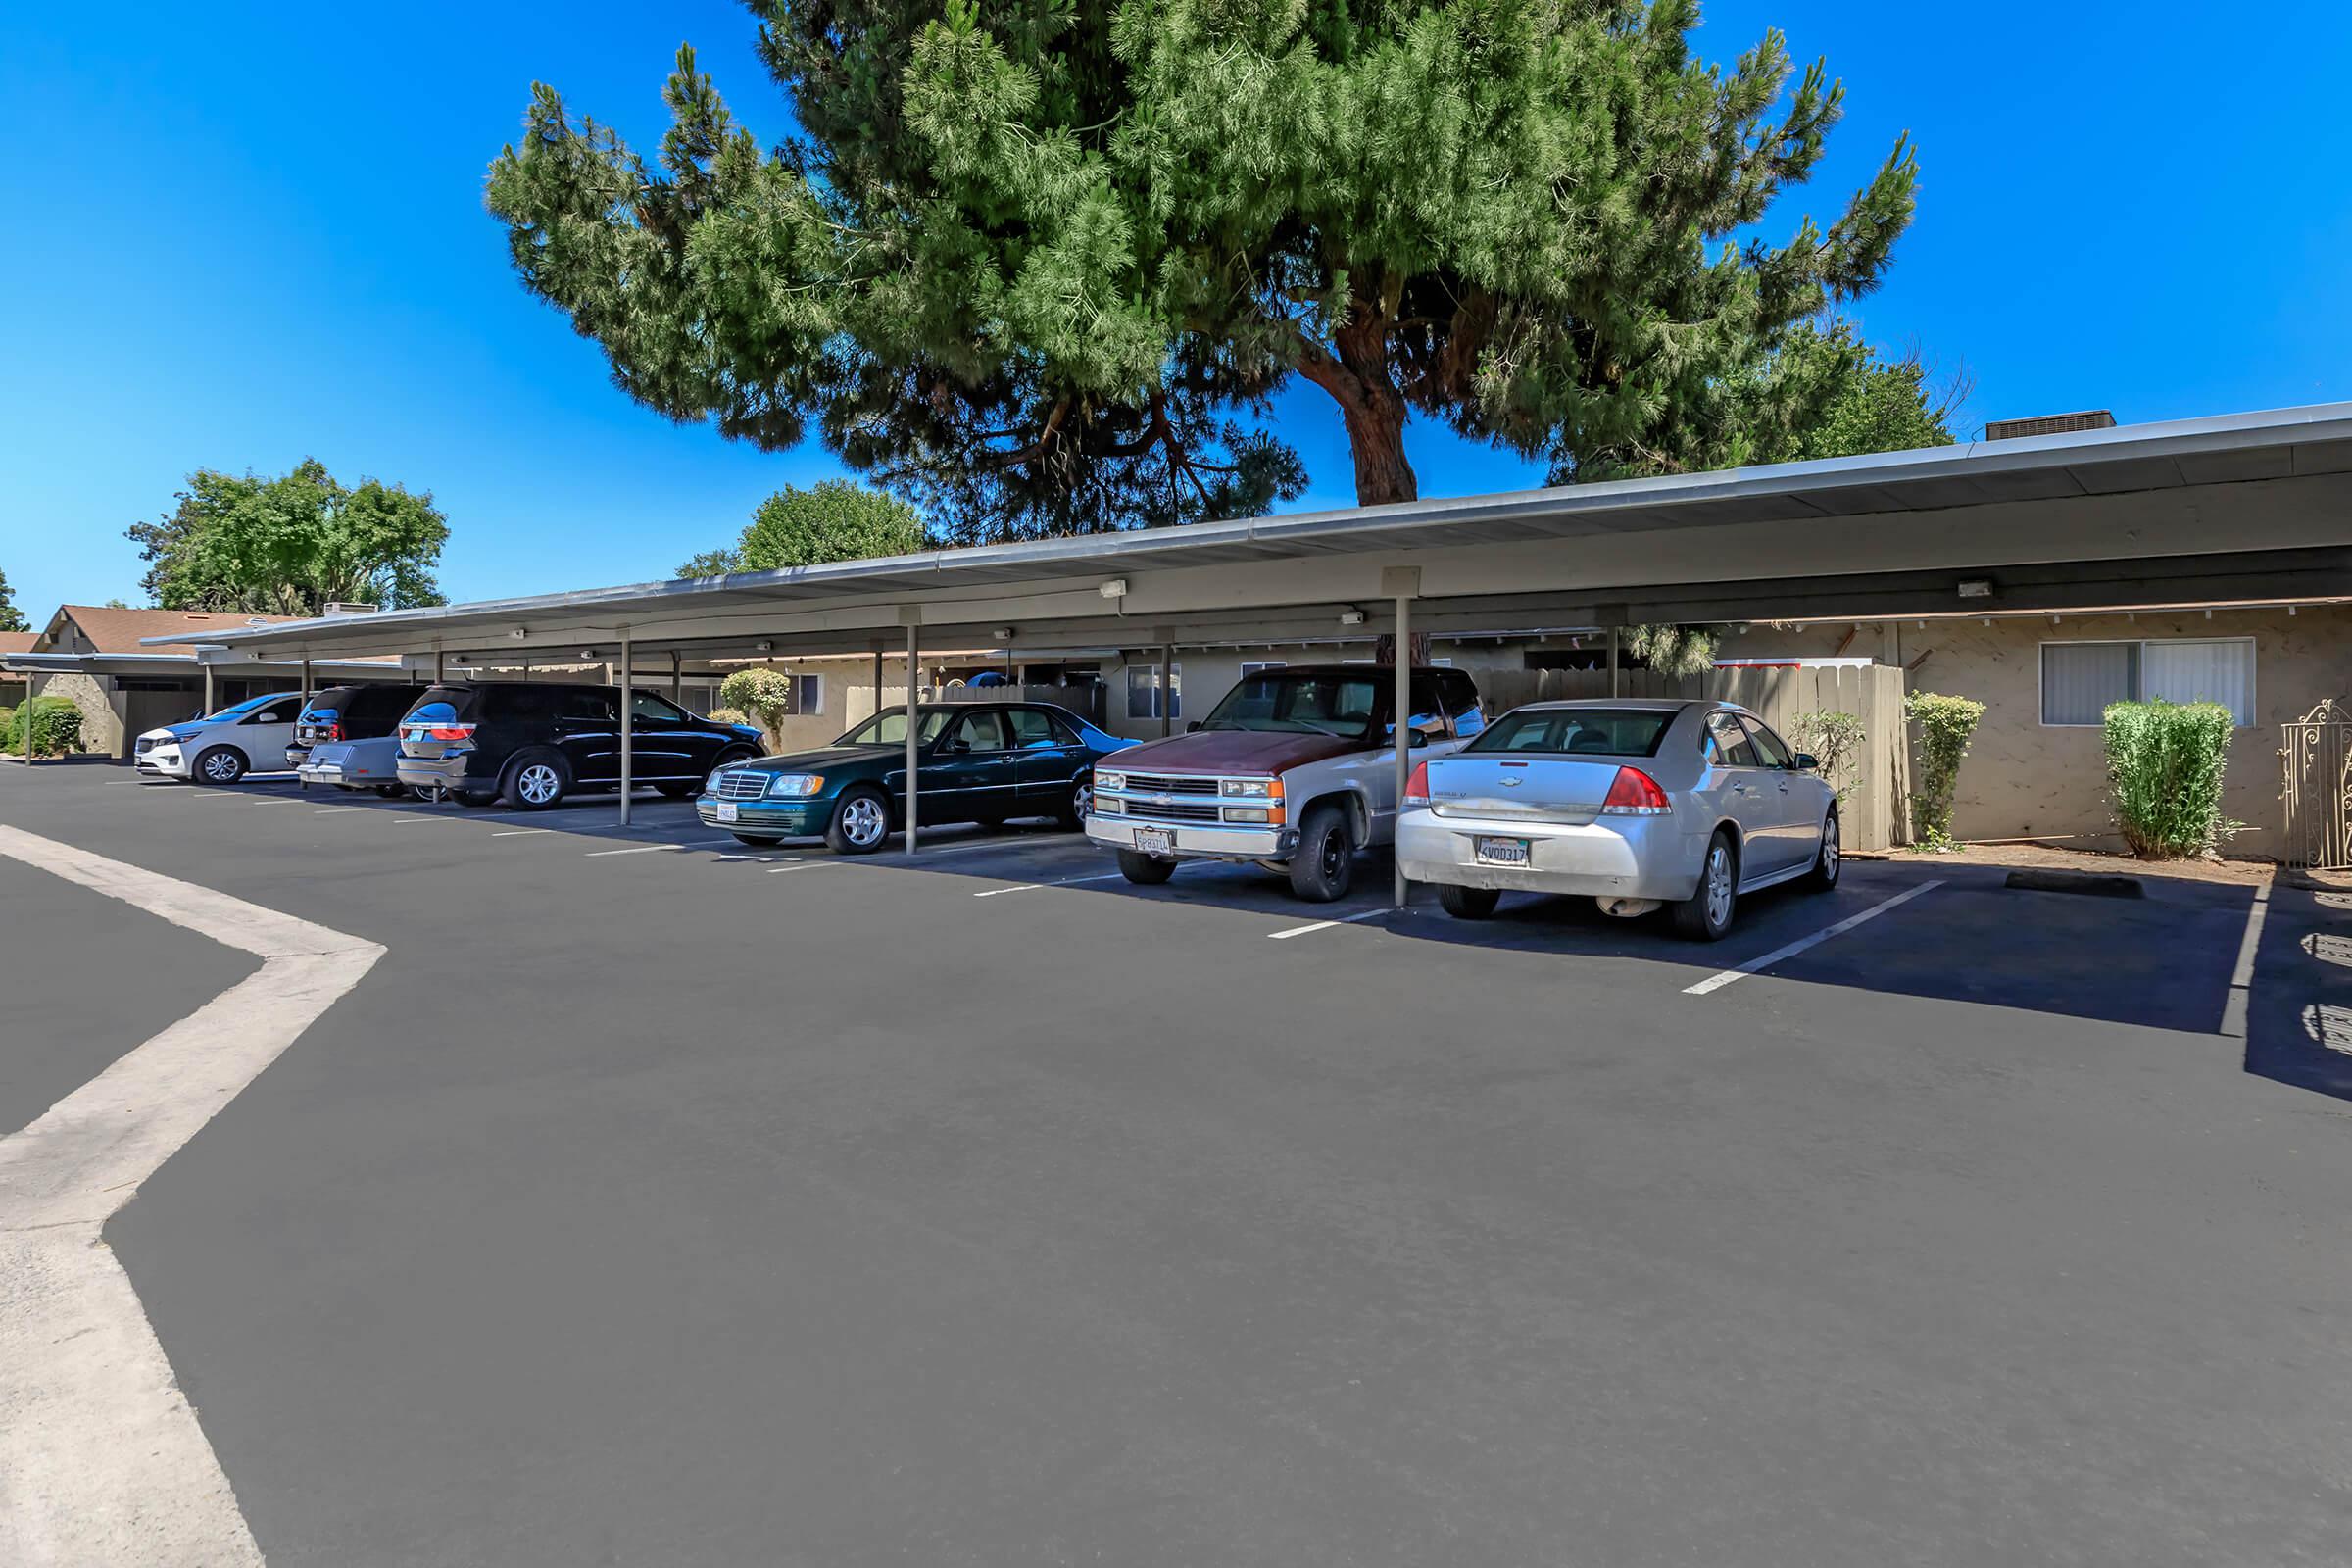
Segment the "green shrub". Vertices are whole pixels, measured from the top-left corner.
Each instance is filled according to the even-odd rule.
[[[714,723],[751,725],[755,722],[749,714],[739,709],[721,706],[711,709],[707,715]]]
[[[1788,739],[1797,751],[1814,756],[1821,776],[1833,785],[1838,801],[1842,805],[1859,783],[1857,769],[1868,735],[1859,716],[1842,711],[1817,710],[1796,715],[1789,725]]]
[[[1970,738],[1986,710],[1984,703],[1961,697],[1920,692],[1906,697],[1906,711],[1920,729],[1918,767],[1913,794],[1914,832],[1920,849],[1943,853],[1953,848],[1950,828],[1959,763],[1968,752]]]
[[[790,675],[764,665],[741,669],[724,678],[717,693],[723,706],[749,713],[750,719],[765,732],[773,746],[780,750],[782,745],[779,732],[780,721],[793,712],[794,689]]]
[[[2162,700],[2147,703],[2118,702],[2103,710],[2110,800],[2121,834],[2134,854],[2151,859],[2214,853],[2220,840],[2242,825],[2224,820],[2221,809],[2227,756],[2233,725],[2230,710],[2215,703],[2173,704]]]
[[[5,750],[22,756],[24,752],[25,730],[30,726],[34,757],[60,755],[79,748],[83,716],[79,708],[66,698],[35,697],[10,712],[6,721]]]

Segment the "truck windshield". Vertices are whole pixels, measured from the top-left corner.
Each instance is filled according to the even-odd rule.
[[[1264,671],[1246,676],[1217,706],[1200,727],[1209,730],[1244,730],[1321,734],[1339,737],[1358,737],[1369,733],[1380,687],[1375,676],[1320,672]]]

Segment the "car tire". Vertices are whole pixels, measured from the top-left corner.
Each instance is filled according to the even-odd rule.
[[[1815,860],[1801,882],[1808,891],[1827,892],[1836,888],[1841,873],[1842,850],[1838,816],[1834,808],[1827,815]]]
[[[1093,777],[1091,769],[1073,780],[1068,792],[1056,808],[1055,819],[1064,830],[1075,831],[1082,830],[1087,816],[1091,814],[1093,803]]]
[[[546,809],[560,804],[571,787],[568,771],[560,756],[543,752],[525,752],[511,760],[501,776],[497,794],[515,809],[528,811]]]
[[[1165,883],[1171,878],[1176,867],[1176,861],[1158,858],[1131,850],[1122,849],[1115,852],[1119,871],[1131,883],[1144,886],[1157,886]]]
[[[842,855],[871,854],[883,848],[889,837],[891,812],[887,800],[879,791],[868,786],[846,791],[836,804],[825,832],[826,843],[834,853]]]
[[[1294,895],[1308,903],[1331,903],[1345,897],[1351,888],[1356,845],[1351,811],[1338,802],[1326,802],[1310,808],[1302,820],[1299,845],[1289,862],[1288,873]]]
[[[774,848],[782,844],[783,840],[780,836],[748,833],[737,831],[732,835],[738,842],[746,846],[756,848]]]
[[[1491,916],[1498,906],[1499,890],[1441,884],[1437,889],[1440,906],[1451,917],[1468,920],[1482,920]]]
[[[220,745],[208,748],[197,757],[191,768],[191,777],[195,782],[209,786],[224,786],[236,784],[246,773],[248,765],[245,756],[233,746]]]
[[[408,793],[407,786],[397,783],[373,785],[373,792],[381,799],[398,799]]]
[[[1673,906],[1672,918],[1678,934],[1692,941],[1717,941],[1729,931],[1736,908],[1739,858],[1730,833],[1720,829],[1709,842],[1696,888],[1690,897]]]

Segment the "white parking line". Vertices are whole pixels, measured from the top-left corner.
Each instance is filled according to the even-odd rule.
[[[0,853],[264,959],[255,972],[143,1043],[0,1145],[0,1559],[25,1563],[199,1563],[259,1568],[263,1560],[225,1476],[121,1264],[102,1239],[102,1228],[160,1168],[366,974],[383,948],[209,890],[0,825]]]
[[[848,862],[835,859],[806,859],[792,861],[772,867],[766,874],[779,874],[783,872],[827,865],[840,865]]]
[[[913,859],[918,860],[929,856],[947,855],[1031,844],[1067,844],[1072,841],[1066,836],[1040,833],[1004,836],[976,842],[957,841],[947,845],[925,846],[919,842]],[[906,863],[902,849],[902,860],[895,863]]]
[[[1048,882],[1015,885],[979,891],[973,894],[977,899],[1045,888],[1063,887],[1122,879],[1125,873],[1113,872],[1106,874],[1070,878]]]
[[[2246,1033],[2251,985],[2259,944],[2266,919],[2272,888],[2268,882],[2257,889],[2249,911],[2219,1032],[2224,1036],[2243,1039]]]
[[[1392,912],[1389,908],[1382,907],[1291,928],[1269,934],[1269,940],[1283,940],[1372,918]]]
[[[1943,885],[1942,878],[1924,882],[1814,933],[1736,967],[1722,971],[1685,989],[1685,995],[1707,995],[1748,975],[1761,971],[1865,923],[1891,908]]]
[[[546,828],[527,828],[493,831],[489,836],[495,837],[521,836],[552,833],[557,830]]]
[[[316,809],[314,814],[335,814],[345,812],[352,812],[371,809],[370,808],[361,807],[342,807],[338,808],[320,808]]]
[[[397,822],[431,821],[445,823],[462,822],[463,818],[452,815],[444,815],[425,810],[410,809],[393,813]]]
[[[662,851],[672,851],[722,844],[732,844],[737,842],[731,834],[725,837],[674,843],[651,844],[598,852],[588,852],[586,858],[593,858]]]

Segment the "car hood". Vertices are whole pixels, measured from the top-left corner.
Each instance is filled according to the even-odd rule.
[[[1118,753],[1118,767],[1129,770],[1197,773],[1279,773],[1319,760],[1366,749],[1363,740],[1293,733],[1239,730],[1202,730],[1148,742]]]
[[[757,759],[740,765],[748,769],[771,773],[822,772],[827,768],[904,758],[904,746],[880,746],[829,747],[797,753]]]
[[[138,738],[160,741],[165,740],[184,740],[207,727],[203,721],[190,721],[157,727],[141,734]]]

